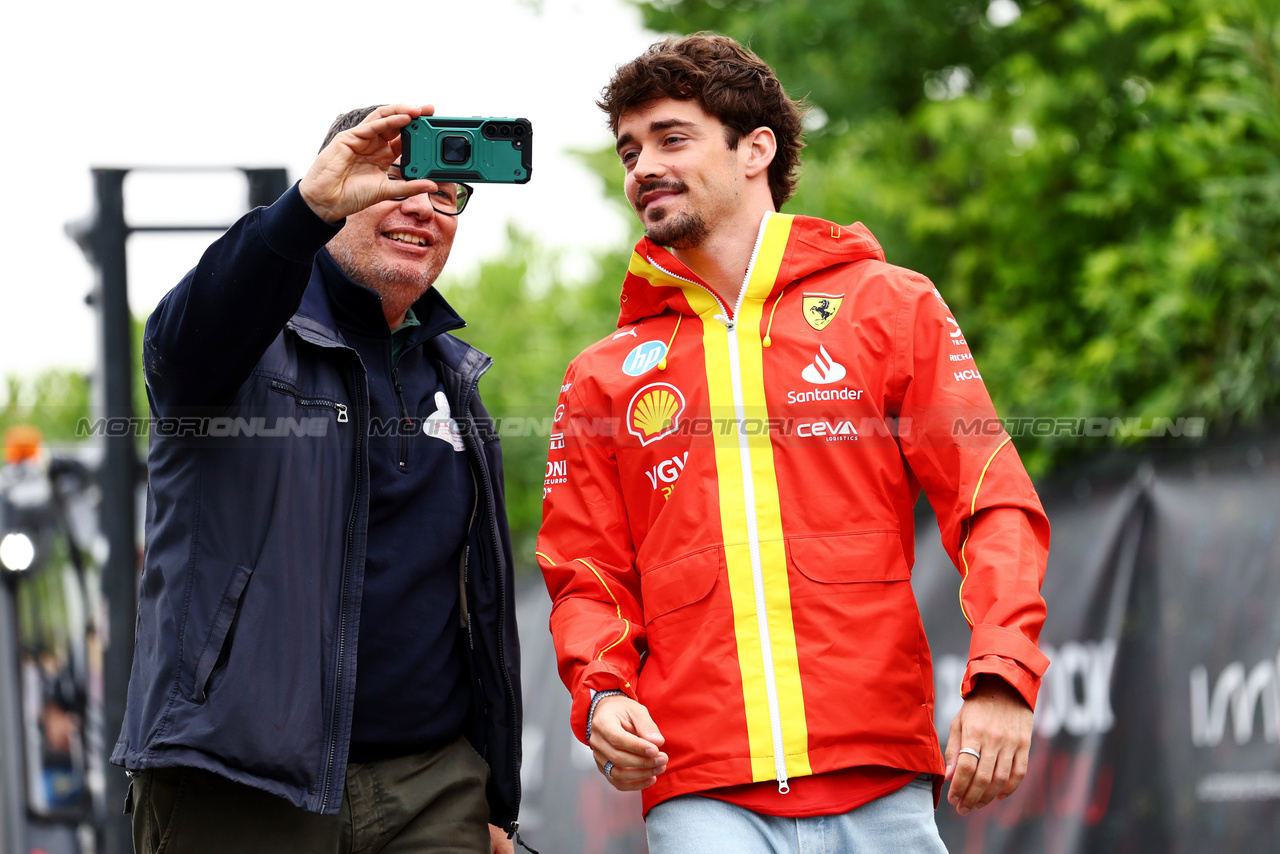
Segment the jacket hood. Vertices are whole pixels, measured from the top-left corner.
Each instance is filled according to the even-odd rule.
[[[860,223],[844,226],[817,218],[769,212],[765,214],[757,240],[757,251],[767,241],[785,242],[781,264],[769,295],[775,295],[793,282],[826,268],[868,259],[885,261],[883,249],[867,228]],[[696,303],[706,303],[700,296],[710,292],[727,308],[732,308],[725,297],[704,282],[669,251],[644,237],[636,244],[620,296],[619,328],[660,313],[669,308],[686,315],[697,315],[689,296],[694,295]]]

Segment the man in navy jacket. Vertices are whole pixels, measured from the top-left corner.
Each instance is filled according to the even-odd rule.
[[[135,848],[139,852],[511,851],[518,810],[521,712],[511,558],[499,443],[476,391],[491,359],[447,333],[465,324],[432,287],[448,256],[468,188],[457,184],[398,180],[399,131],[432,107],[393,105],[340,115],[308,174],[274,204],[248,213],[207,250],[196,267],[162,300],[145,327],[144,358],[152,414],[146,548],[128,710],[112,761],[129,769]]]

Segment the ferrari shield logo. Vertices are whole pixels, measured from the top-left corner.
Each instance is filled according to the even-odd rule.
[[[809,325],[816,330],[823,330],[832,320],[843,302],[843,295],[837,295],[813,293],[803,295],[802,305],[804,316]]]

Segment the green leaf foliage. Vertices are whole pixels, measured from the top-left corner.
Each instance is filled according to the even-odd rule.
[[[1280,0],[1050,0],[965,4],[928,0],[906,4],[890,0],[686,0],[640,4],[648,27],[665,32],[720,31],[748,43],[774,68],[792,96],[807,96],[822,126],[811,131],[799,191],[786,210],[868,225],[884,245],[889,261],[921,271],[934,280],[957,314],[1002,416],[1206,419],[1216,429],[1257,423],[1280,403],[1280,79]],[[1035,472],[1100,446],[1092,439],[1022,436],[1017,441]]]
[[[503,448],[507,504],[518,570],[533,570],[536,534],[540,524],[543,487],[553,415],[567,364],[583,349],[616,329],[619,307],[618,298],[630,251],[605,253],[596,258],[596,273],[587,284],[564,284],[563,260],[556,252],[537,246],[530,236],[511,227],[505,253],[482,264],[475,274],[441,283],[441,292],[469,323],[458,335],[494,358],[495,365],[482,380],[480,390],[488,412],[496,419]]]
[[[83,440],[90,434],[89,423],[104,415],[99,404],[91,405],[93,377],[74,370],[53,368],[31,375],[9,374],[4,377],[4,387],[0,401],[0,434],[16,425],[34,426],[39,430],[46,445],[53,447],[67,447]],[[131,322],[131,341],[133,365],[133,395],[135,416],[144,417],[149,413],[141,363],[141,344],[145,319],[133,318]],[[137,446],[140,454],[146,453],[145,431],[139,431]]]
[[[789,88],[815,106],[799,193],[786,210],[869,225],[892,261],[932,277],[956,313],[1002,416],[1059,418],[1204,417],[1217,429],[1258,423],[1280,405],[1280,53],[1280,0],[1041,0],[958,3],[948,0],[655,0],[639,4],[649,27],[661,32],[722,31],[752,45]],[[586,282],[569,285],[563,258],[512,229],[506,251],[470,276],[443,280],[440,289],[470,323],[461,335],[496,358],[480,389],[501,427],[511,525],[520,569],[532,568],[552,414],[565,367],[580,350],[613,330],[631,242],[598,256]],[[0,411],[0,426],[33,421],[52,439],[70,438],[89,405],[84,379],[58,372],[27,380],[9,379],[9,405]],[[1034,473],[1105,447],[1106,439],[1019,435],[1018,447]],[[612,150],[580,153],[620,205],[623,172]],[[140,373],[135,381],[140,413],[145,411]]]
[[[50,369],[31,376],[9,375],[5,377],[5,400],[0,409],[0,435],[13,426],[23,425],[34,426],[39,430],[46,444],[66,445],[76,441],[78,423],[89,415],[89,382],[84,375],[68,370]]]

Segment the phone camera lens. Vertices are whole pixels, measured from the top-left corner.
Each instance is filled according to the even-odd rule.
[[[490,124],[484,126],[483,132],[486,137],[492,137],[497,134],[497,130],[495,126]]]
[[[504,124],[501,128],[501,132],[502,136],[506,137],[511,135],[511,128]]]

